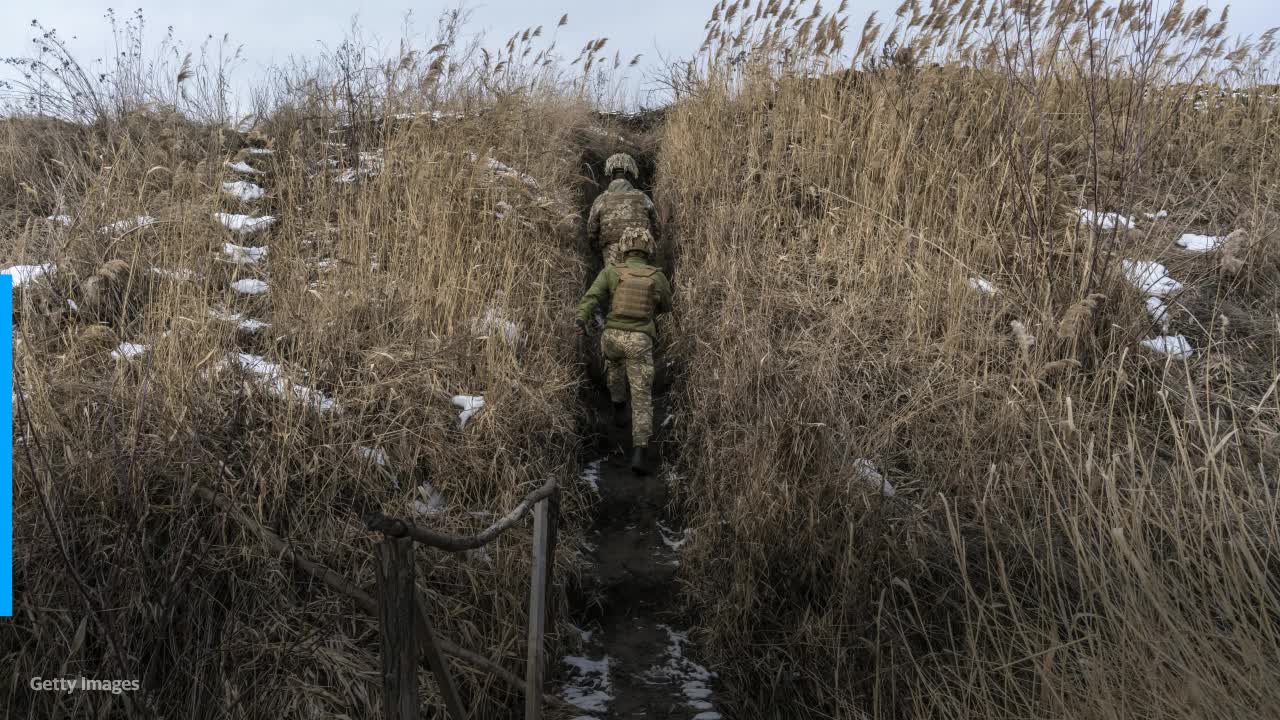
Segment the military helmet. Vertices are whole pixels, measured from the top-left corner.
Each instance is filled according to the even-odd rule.
[[[606,160],[605,167],[605,173],[611,176],[616,170],[622,170],[634,177],[638,177],[639,173],[635,160],[628,154],[622,153],[618,153],[611,156]]]
[[[649,230],[641,227],[631,227],[623,231],[618,243],[618,251],[624,258],[628,252],[639,251],[651,257],[654,253],[654,243],[653,238]]]

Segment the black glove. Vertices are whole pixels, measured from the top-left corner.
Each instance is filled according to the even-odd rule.
[[[581,319],[575,319],[575,329],[576,335],[580,336],[584,336],[587,334],[586,325],[585,321]]]

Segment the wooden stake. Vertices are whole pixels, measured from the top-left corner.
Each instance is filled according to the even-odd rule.
[[[540,500],[534,510],[533,565],[531,575],[531,586],[529,608],[528,660],[526,675],[526,705],[525,720],[541,720],[542,712],[541,696],[542,692],[544,657],[543,644],[546,616],[546,593],[548,573],[548,555],[550,535],[550,516],[549,500]]]
[[[426,598],[422,593],[418,593],[417,608],[417,626],[418,641],[429,666],[435,677],[446,706],[447,716],[450,720],[467,720],[467,712],[452,678],[444,655],[438,645],[427,611]]]
[[[377,571],[383,664],[384,716],[386,720],[417,720],[417,696],[416,605],[415,568],[413,555],[414,543],[412,539],[385,537],[379,546]]]

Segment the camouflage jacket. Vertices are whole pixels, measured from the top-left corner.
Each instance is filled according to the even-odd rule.
[[[613,266],[606,266],[597,276],[592,285],[577,307],[577,318],[587,323],[591,322],[591,317],[596,307],[608,303],[620,282],[619,274]],[[655,314],[671,312],[672,307],[672,289],[669,281],[660,269],[653,276],[655,287]],[[653,317],[643,321],[611,318],[606,322],[606,328],[626,331],[646,333],[656,341],[657,331]],[[651,267],[640,257],[633,255],[626,259],[626,265],[637,267]]]
[[[590,210],[587,226],[588,239],[594,249],[598,250],[618,242],[624,230],[631,227],[641,227],[650,230],[656,243],[658,239],[658,221],[654,204],[644,192],[637,189],[623,178],[611,182],[606,191],[597,197]]]

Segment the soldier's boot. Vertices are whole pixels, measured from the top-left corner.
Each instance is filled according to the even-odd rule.
[[[616,427],[625,427],[629,419],[629,412],[625,401],[612,403],[613,409],[613,425]]]
[[[643,476],[648,475],[650,471],[649,464],[648,449],[644,446],[638,446],[633,449],[630,466],[632,473]]]

